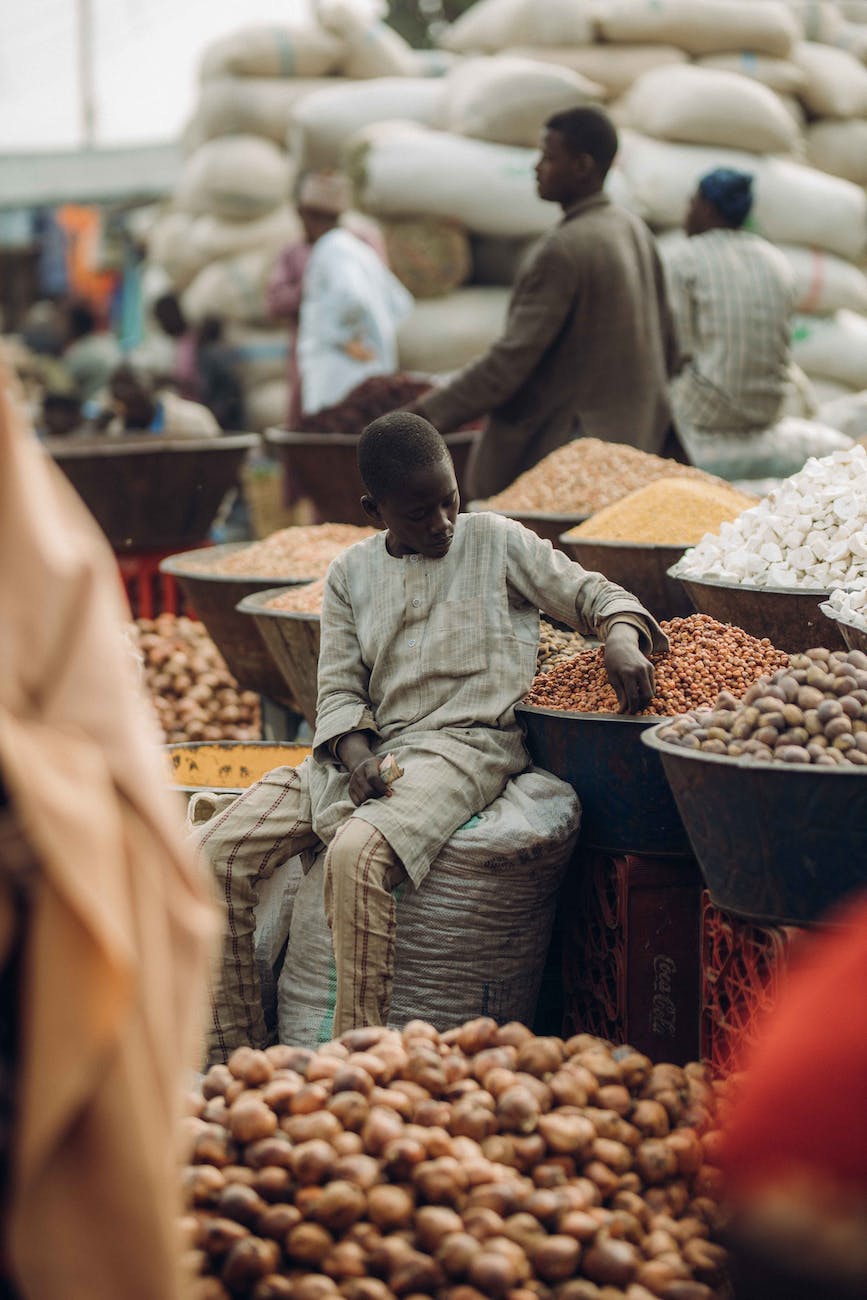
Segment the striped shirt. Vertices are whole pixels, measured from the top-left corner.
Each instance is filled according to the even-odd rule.
[[[759,236],[740,230],[712,230],[662,250],[685,367],[670,386],[675,425],[681,431],[744,433],[769,427],[779,418],[784,399],[789,361],[790,319],[795,296],[793,276],[785,256]]]

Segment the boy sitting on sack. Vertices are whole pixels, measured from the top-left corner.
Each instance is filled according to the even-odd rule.
[[[499,797],[509,779],[530,765],[515,707],[528,691],[535,673],[540,609],[556,620],[604,638],[607,673],[624,712],[639,712],[653,696],[653,669],[645,654],[667,649],[664,633],[636,599],[601,575],[588,572],[517,522],[493,513],[462,514],[450,451],[432,425],[417,415],[397,411],[370,424],[359,440],[358,464],[367,491],[361,503],[380,533],[351,547],[331,563],[322,608],[317,714],[312,760],[270,773],[207,823],[199,841],[213,868],[228,912],[222,963],[213,992],[212,1060],[241,1044],[264,1045],[265,1031],[254,962],[253,915],[258,883],[291,857],[325,843],[325,902],[338,974],[333,1033],[387,1022],[393,977],[396,913],[392,890],[407,877],[417,889],[453,832]]]

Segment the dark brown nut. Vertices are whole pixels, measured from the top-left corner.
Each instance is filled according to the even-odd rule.
[[[218,1212],[222,1217],[235,1220],[249,1227],[254,1226],[267,1207],[265,1201],[253,1188],[238,1184],[230,1184],[225,1187],[218,1200]]]
[[[599,1240],[585,1250],[582,1262],[582,1271],[592,1280],[600,1284],[626,1288],[634,1279],[640,1262],[640,1258],[634,1246],[626,1241],[608,1238]]]
[[[270,1242],[258,1236],[248,1236],[241,1241],[234,1244],[222,1269],[222,1280],[233,1294],[244,1294],[244,1289],[277,1270],[279,1263],[279,1248],[276,1242]]]

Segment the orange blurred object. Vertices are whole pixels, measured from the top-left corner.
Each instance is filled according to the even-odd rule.
[[[775,1013],[767,1020],[762,1038],[745,1060],[746,1074],[725,1140],[724,1156],[734,1193],[744,1193],[779,1179],[796,1167],[812,1169],[841,1183],[867,1184],[867,897],[862,896],[832,919],[838,922],[807,946]]]

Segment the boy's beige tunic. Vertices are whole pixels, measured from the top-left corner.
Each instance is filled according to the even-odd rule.
[[[540,610],[576,629],[604,634],[615,615],[639,628],[645,653],[667,646],[661,630],[633,597],[598,574],[586,572],[516,522],[491,513],[458,516],[453,547],[443,559],[390,556],[382,533],[347,550],[330,567],[323,606],[318,709],[313,758],[299,770],[310,799],[312,827],[326,844],[353,813],[380,830],[417,886],[451,833],[498,797],[509,777],[523,770],[529,761],[514,711],[534,677]],[[374,733],[376,753],[393,753],[405,772],[390,797],[369,801],[357,811],[348,796],[349,775],[333,755],[337,739],[359,728]]]

